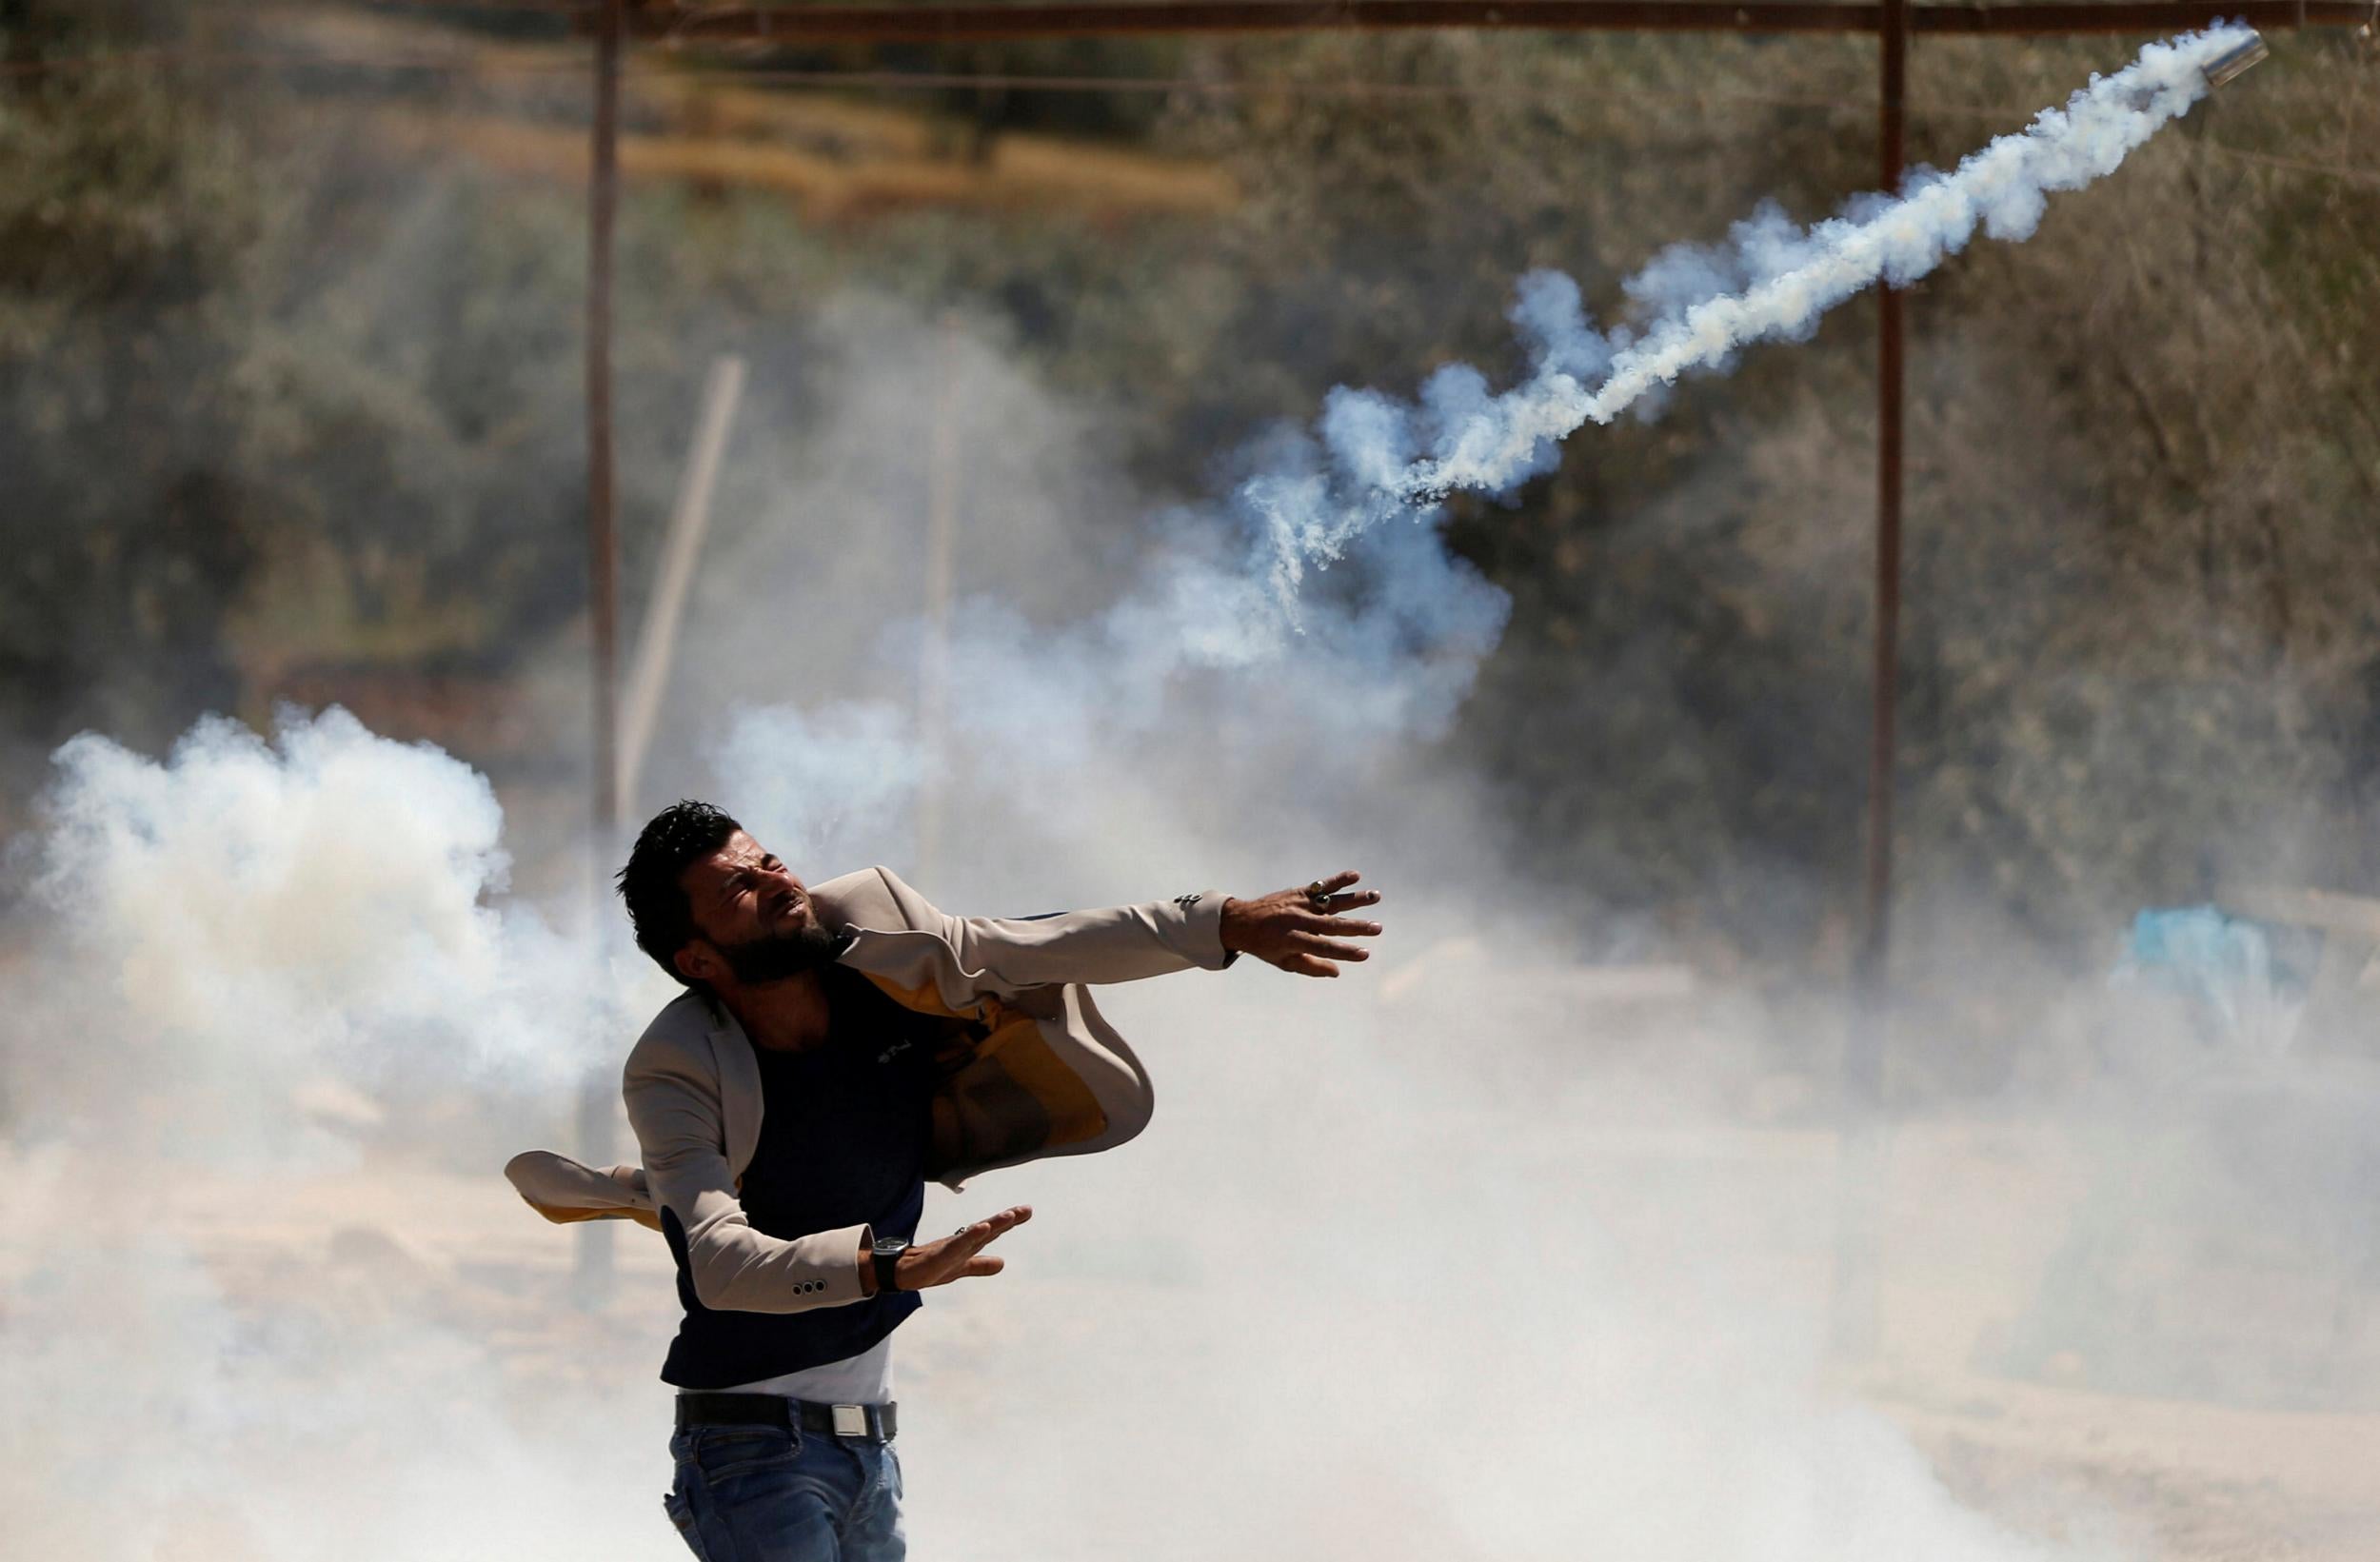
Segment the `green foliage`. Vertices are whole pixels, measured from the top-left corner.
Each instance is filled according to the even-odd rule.
[[[263,215],[239,144],[188,99],[154,91],[134,68],[97,68],[0,96],[0,466],[9,486],[0,530],[10,566],[0,578],[0,670],[13,709],[30,711],[34,731],[100,719],[146,733],[156,710],[221,695],[220,608],[255,560],[242,475],[216,461],[240,421],[228,385],[237,356],[220,287],[257,238]]]

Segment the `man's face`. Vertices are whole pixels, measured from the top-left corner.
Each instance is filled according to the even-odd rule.
[[[715,853],[688,866],[680,877],[699,937],[678,955],[679,966],[690,976],[716,983],[721,974],[707,965],[714,957],[736,982],[748,985],[782,979],[829,963],[838,948],[836,934],[819,925],[807,888],[782,860],[760,846],[747,833],[738,829]]]

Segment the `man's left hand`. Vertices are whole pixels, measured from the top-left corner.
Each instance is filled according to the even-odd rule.
[[[1353,918],[1345,914],[1379,902],[1378,891],[1352,889],[1361,876],[1347,870],[1299,888],[1282,890],[1250,900],[1225,899],[1221,913],[1220,940],[1227,951],[1244,952],[1284,970],[1308,977],[1334,978],[1339,975],[1338,961],[1359,962],[1368,959],[1368,951],[1344,939],[1378,936],[1380,924]]]

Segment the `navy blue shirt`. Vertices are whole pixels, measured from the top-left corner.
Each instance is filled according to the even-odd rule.
[[[859,974],[832,965],[823,972],[830,1009],[829,1036],[819,1045],[796,1053],[753,1047],[763,1087],[762,1132],[739,1193],[753,1229],[787,1239],[865,1222],[881,1237],[913,1237],[922,1212],[939,1021],[899,1005]],[[718,1389],[811,1368],[863,1354],[883,1339],[922,1304],[917,1292],[880,1293],[855,1303],[788,1314],[713,1310],[701,1305],[692,1287],[683,1229],[675,1215],[664,1214],[664,1228],[678,1270],[678,1290],[686,1314],[660,1375],[682,1389]]]

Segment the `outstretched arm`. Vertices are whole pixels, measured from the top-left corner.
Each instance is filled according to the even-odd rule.
[[[1299,975],[1336,976],[1336,960],[1364,959],[1364,951],[1345,939],[1378,935],[1378,925],[1345,915],[1378,902],[1378,892],[1352,890],[1359,876],[1348,871],[1305,886],[1243,901],[1206,891],[1164,901],[1021,919],[962,918],[942,913],[885,870],[880,870],[912,927],[937,930],[956,952],[966,979],[980,991],[1006,992],[1062,983],[1102,984],[1128,981],[1193,968],[1221,969],[1243,952]]]

